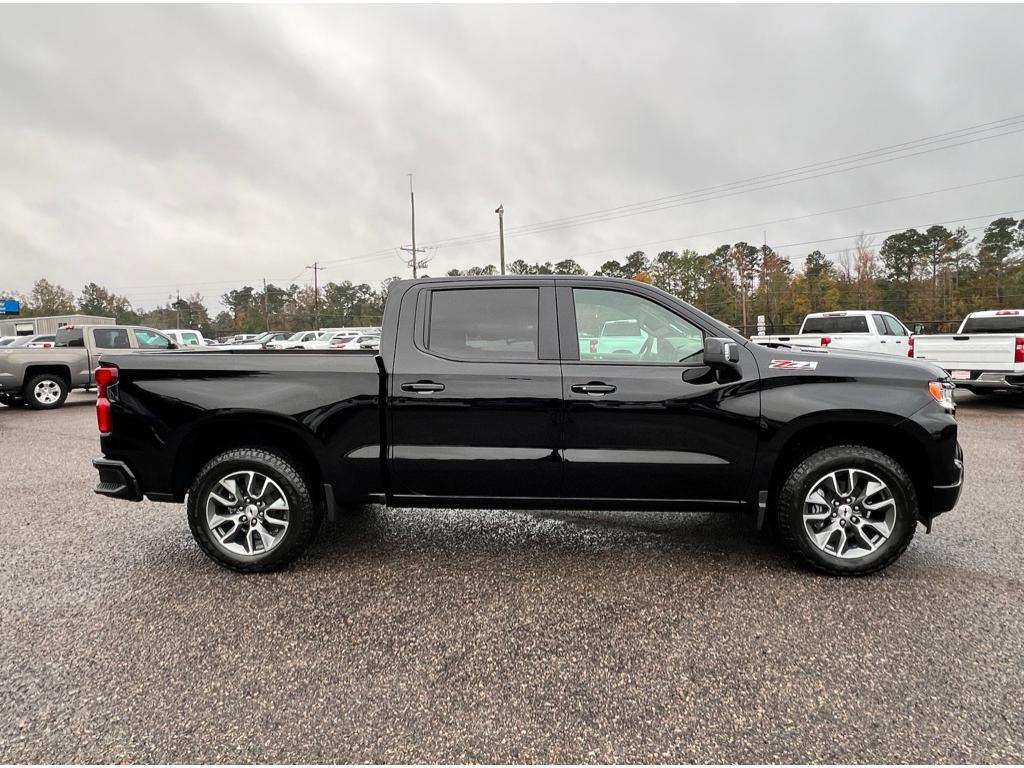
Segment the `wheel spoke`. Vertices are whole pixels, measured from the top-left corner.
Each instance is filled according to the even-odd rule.
[[[254,529],[258,534],[263,544],[264,550],[267,551],[273,547],[276,537],[264,528],[262,524],[257,523]]]
[[[890,505],[894,505],[896,500],[889,498],[873,503],[863,502],[863,506],[866,510],[873,511],[880,510]]]
[[[808,503],[821,505],[826,507],[830,507],[830,502],[826,499],[824,494],[821,489],[815,489],[807,498]]]
[[[238,516],[235,515],[227,516],[214,513],[207,518],[211,529],[215,529],[227,522],[238,522]]]
[[[871,539],[864,529],[864,524],[862,524],[855,526],[859,543],[870,552],[875,550],[878,544],[882,543],[883,539],[874,544]]]
[[[891,534],[891,527],[883,520],[864,519],[861,524],[861,528],[866,526],[873,529],[884,538],[887,539]]]
[[[225,534],[218,533],[214,528],[214,533],[222,544],[235,535],[239,529],[240,525],[239,520],[233,520],[233,525]]]
[[[839,529],[838,523],[833,523],[820,531],[812,534],[812,536],[815,542],[821,549],[825,549],[829,541]]]

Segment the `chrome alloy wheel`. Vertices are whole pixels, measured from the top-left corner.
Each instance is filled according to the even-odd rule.
[[[288,500],[280,486],[266,475],[253,471],[235,471],[220,479],[208,494],[205,505],[206,523],[215,542],[226,551],[242,556],[263,556],[275,548],[283,539],[288,527],[289,511]]]
[[[38,402],[44,405],[51,405],[57,402],[60,398],[62,390],[60,384],[53,380],[45,379],[38,382],[33,390],[33,395]]]
[[[819,479],[806,496],[803,507],[804,528],[812,544],[827,554],[846,559],[856,559],[871,554],[889,538],[895,525],[897,509],[893,494],[886,484],[874,474],[861,469],[848,468],[834,471]]]

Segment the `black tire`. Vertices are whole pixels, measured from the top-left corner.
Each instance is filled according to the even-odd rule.
[[[12,394],[0,394],[0,405],[8,406],[12,408],[21,406],[24,403],[20,396]]]
[[[187,511],[190,528],[196,541],[207,555],[224,567],[241,572],[266,572],[284,567],[302,555],[313,540],[322,520],[321,506],[311,493],[311,484],[290,460],[262,448],[241,448],[225,452],[210,460],[198,473],[188,493]],[[209,495],[222,478],[239,471],[253,471],[261,473],[275,482],[283,492],[288,502],[287,525],[281,540],[265,553],[241,554],[227,550],[216,538],[207,520],[206,507]]]
[[[68,395],[69,389],[67,381],[59,375],[45,373],[33,376],[25,384],[23,390],[23,396],[28,407],[37,410],[47,410],[59,408],[63,405]],[[49,397],[40,394],[36,387],[44,387],[46,392],[55,393]],[[49,398],[55,395],[55,399]]]
[[[781,486],[774,512],[780,539],[791,555],[798,561],[820,572],[832,575],[859,576],[877,572],[887,567],[900,557],[910,544],[917,526],[918,502],[913,482],[903,467],[891,457],[877,450],[859,445],[839,445],[820,450],[804,458],[791,470]],[[817,482],[833,471],[850,468],[873,474],[887,486],[895,505],[895,516],[889,536],[871,552],[855,558],[843,558],[820,549],[812,540],[803,520],[804,501]]]

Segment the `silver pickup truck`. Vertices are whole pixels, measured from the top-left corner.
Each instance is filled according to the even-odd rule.
[[[41,410],[61,407],[71,389],[86,389],[94,385],[93,373],[100,354],[111,350],[154,349],[175,349],[177,345],[158,331],[147,327],[110,325],[85,325],[63,328],[57,331],[55,345],[51,348],[40,349],[0,347],[0,405],[15,406],[23,403],[31,408]]]

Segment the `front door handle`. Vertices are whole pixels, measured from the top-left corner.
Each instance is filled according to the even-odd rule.
[[[401,390],[408,392],[437,392],[442,391],[446,388],[443,384],[427,381],[419,381],[421,382],[402,383]]]
[[[615,392],[617,388],[615,386],[600,382],[591,382],[587,384],[577,384],[571,386],[571,391],[577,393],[593,395],[601,395]]]

